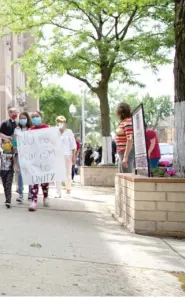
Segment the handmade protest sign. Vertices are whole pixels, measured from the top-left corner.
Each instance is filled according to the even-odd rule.
[[[147,175],[150,176],[149,166],[148,157],[148,153],[146,143],[146,134],[145,125],[144,114],[143,105],[141,104],[136,108],[132,114],[132,118],[134,135],[134,143],[135,159],[135,163],[136,173],[139,169],[141,175],[143,169],[145,174],[145,171]]]
[[[61,133],[57,127],[53,127],[51,128],[47,128],[35,130],[25,131],[19,131],[17,134],[17,144],[21,173],[23,178],[24,184],[31,185],[35,184],[48,183],[55,181],[61,181],[65,180],[65,167],[64,154],[61,142]]]

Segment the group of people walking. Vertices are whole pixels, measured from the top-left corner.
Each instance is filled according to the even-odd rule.
[[[9,108],[8,112],[9,116],[9,119],[3,122],[0,127],[0,135],[1,145],[0,158],[1,162],[0,167],[1,177],[5,195],[5,204],[7,208],[11,208],[12,187],[14,176],[14,171],[16,172],[18,177],[17,181],[18,187],[17,191],[19,195],[17,200],[20,204],[23,200],[23,182],[20,165],[19,161],[21,157],[18,152],[17,147],[17,138],[19,133],[24,131],[41,129],[50,127],[46,123],[45,125],[41,112],[37,111],[32,113],[31,118],[27,112],[21,112],[17,121],[18,114],[16,108]],[[121,103],[117,108],[117,116],[120,121],[116,131],[116,146],[113,152],[115,157],[116,149],[119,157],[118,160],[119,173],[129,173],[133,172],[134,162],[133,133],[131,107],[125,103]],[[67,195],[71,193],[71,185],[72,175],[74,178],[74,166],[76,162],[77,154],[80,149],[80,145],[76,140],[73,133],[70,129],[67,129],[66,119],[63,115],[56,118],[56,125],[59,129],[61,134],[61,146],[64,152],[66,173],[66,180],[65,182]],[[146,132],[146,139],[150,165],[150,169],[157,167],[160,157],[160,151],[157,136],[154,131],[147,129]],[[31,201],[29,208],[30,211],[35,211],[37,208],[37,203],[39,188],[39,184],[29,185],[29,190],[28,197]],[[49,206],[48,199],[49,184],[44,182],[41,186],[43,193],[43,202],[44,206]],[[61,198],[61,181],[56,181],[56,198]],[[86,153],[86,158],[88,151],[91,158],[93,153],[89,148]],[[113,163],[115,163],[115,158],[113,158]]]
[[[17,147],[17,138],[18,133],[23,131],[41,129],[50,127],[46,123],[45,125],[41,112],[37,111],[32,113],[31,118],[27,112],[21,112],[17,121],[18,114],[16,108],[9,108],[8,113],[10,118],[1,124],[0,130],[1,146],[1,166],[0,164],[1,172],[1,177],[5,195],[5,204],[7,208],[11,207],[12,190],[12,186],[14,177],[14,170],[18,177],[17,181],[18,185],[17,191],[19,195],[16,201],[20,203],[23,201],[23,182],[20,165],[19,161],[21,157],[18,152]],[[66,191],[69,195],[71,191],[71,187],[72,167],[76,162],[77,144],[74,135],[70,129],[67,129],[66,120],[65,116],[59,116],[56,120],[56,125],[59,129],[61,134],[61,145],[64,151],[66,174]],[[39,184],[29,185],[29,190],[28,197],[31,201],[29,208],[30,211],[35,211],[37,208],[37,203],[39,188]],[[44,182],[41,186],[43,193],[43,205],[47,207],[49,205],[48,198],[49,184]],[[61,197],[61,181],[56,181],[56,197]]]

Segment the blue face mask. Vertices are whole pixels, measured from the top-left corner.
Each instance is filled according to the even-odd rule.
[[[41,117],[35,117],[33,118],[32,119],[32,124],[35,126],[37,126],[41,124],[42,122],[42,121]]]
[[[27,119],[21,119],[20,118],[19,123],[21,126],[25,126],[27,123]]]

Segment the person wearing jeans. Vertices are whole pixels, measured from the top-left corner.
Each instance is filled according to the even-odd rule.
[[[71,177],[72,165],[75,164],[76,160],[76,141],[73,132],[69,129],[67,129],[66,120],[67,119],[63,116],[60,116],[56,118],[56,123],[60,130],[61,134],[61,145],[64,151],[65,164],[66,170],[66,178],[65,183],[67,195],[71,193]],[[61,198],[61,181],[57,181],[56,184],[56,189],[57,195],[56,193],[56,198]]]

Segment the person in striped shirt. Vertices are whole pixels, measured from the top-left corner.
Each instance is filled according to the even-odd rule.
[[[117,108],[117,117],[119,118],[120,122],[116,130],[116,138],[117,150],[119,157],[118,165],[119,173],[132,173],[133,171],[134,158],[133,139],[133,133],[132,120],[131,109],[129,105],[125,103],[120,103]]]

